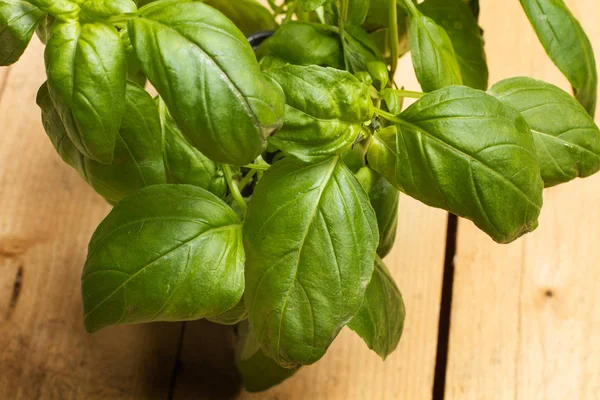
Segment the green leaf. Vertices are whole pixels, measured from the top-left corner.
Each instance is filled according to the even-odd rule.
[[[125,84],[126,76],[125,53],[119,34],[115,28],[102,23],[93,23],[81,25],[77,22],[59,23],[58,21],[53,24],[51,34],[45,52],[46,68],[50,95],[67,129],[67,134],[79,151],[87,157],[109,165],[113,160],[117,133],[120,126],[125,106]]]
[[[311,11],[315,10],[326,3],[330,1],[331,0],[297,0],[297,4],[302,7],[303,10],[307,11]]]
[[[573,15],[562,0],[520,0],[523,7],[540,41],[551,59],[568,79],[572,86],[576,97],[593,118],[596,108],[598,85],[598,78],[595,58],[592,46],[580,23]]]
[[[415,7],[410,20],[410,46],[413,64],[417,78],[424,92],[433,91],[448,86],[462,84],[462,79],[460,67],[451,41],[446,31],[432,20],[418,11]]]
[[[50,35],[52,25],[56,19],[50,15],[45,14],[40,21],[37,27],[36,32],[38,37],[43,44],[46,44],[48,39]]]
[[[405,318],[405,308],[402,296],[397,286],[383,261],[378,256],[375,261],[375,267],[372,278],[368,286],[363,304],[348,326],[360,336],[370,348],[384,359],[396,349],[402,334]]]
[[[396,90],[389,88],[384,88],[381,93],[381,97],[385,102],[387,109],[393,114],[397,115],[402,111],[403,103],[404,98],[400,96]]]
[[[347,21],[351,24],[359,26],[364,23],[369,11],[370,5],[370,0],[348,0],[348,10]]]
[[[111,203],[116,203],[126,196],[133,193],[139,189],[147,186],[166,182],[162,153],[162,139],[158,116],[152,97],[146,92],[135,84],[127,83],[125,114],[117,137],[114,160],[112,164],[108,165],[100,163],[86,157],[78,151],[74,144],[67,135],[65,127],[48,93],[47,84],[42,85],[38,93],[38,104],[42,110],[42,120],[47,133],[57,151],[63,160],[77,170],[80,175],[101,195]]]
[[[204,3],[222,12],[228,18],[247,36],[262,31],[273,30],[278,26],[271,12],[261,4],[254,0],[238,0],[234,1],[228,0],[203,0]]]
[[[537,158],[541,168],[541,175],[546,187],[566,182],[578,177],[586,177],[600,171],[600,130],[586,111],[574,98],[556,86],[529,78],[521,77],[508,79],[497,83],[490,89],[490,93],[506,104],[514,108],[522,114],[531,129],[535,141]]]
[[[216,316],[212,317],[205,318],[211,322],[223,325],[235,325],[247,319],[247,312],[243,298],[242,298],[236,306],[225,312]]]
[[[103,21],[108,19],[113,16],[119,16],[123,14],[131,14],[137,12],[137,4],[132,0],[88,0],[81,4],[81,9],[79,17],[80,21],[85,22]]]
[[[267,137],[281,125],[284,103],[283,94],[263,77],[251,47],[242,33],[222,13],[203,3],[180,0],[154,2],[139,10],[139,17],[129,20],[128,28],[132,43],[145,74],[164,100],[187,139],[204,154],[216,162],[237,165],[249,164],[265,149]]]
[[[248,309],[250,323],[256,331],[264,352],[284,367],[294,367],[313,363],[320,359],[341,329],[354,315],[362,303],[367,284],[371,277],[378,240],[376,218],[364,189],[339,158],[335,157],[316,164],[306,165],[293,158],[287,158],[274,164],[259,181],[249,205],[244,230],[244,243],[247,254],[245,299]]]
[[[30,42],[31,38],[37,27],[45,16],[43,12],[26,1],[16,0],[3,0],[0,4],[0,66],[6,66],[15,63],[21,56]]]
[[[241,237],[241,222],[235,212],[221,200],[206,190],[190,185],[155,185],[141,190],[118,203],[99,226],[92,237],[82,277],[82,286],[85,326],[90,333],[114,324],[192,320],[219,315],[235,306],[244,292],[244,254]]]
[[[282,367],[272,359],[266,356],[262,350],[254,332],[246,321],[238,325],[238,331],[239,339],[235,350],[236,366],[242,378],[245,389],[250,392],[259,392],[264,391],[282,382],[293,375],[299,368],[286,369]]]
[[[211,192],[219,197],[224,198],[227,192],[227,185],[223,171],[219,168],[217,164],[204,155],[190,144],[183,135],[171,116],[162,99],[158,99],[164,142],[164,161],[167,174],[168,183],[189,184],[201,187]]]
[[[388,255],[393,247],[395,241],[397,228],[398,216],[399,193],[397,189],[379,174],[368,167],[362,167],[356,174],[357,178],[367,193],[376,215],[379,233],[379,243],[377,253],[382,258]]]
[[[315,65],[326,66],[345,70],[342,46],[338,35],[330,30],[324,25],[305,22],[298,22],[292,21],[281,26],[275,31],[274,35],[261,44],[257,52],[258,57],[262,57],[261,66],[267,70],[269,66],[264,62],[269,59],[269,64],[273,63],[272,59],[276,59],[282,62],[297,65]]]
[[[467,4],[472,13],[476,19],[478,19],[480,14],[480,4],[479,0],[463,0],[464,3]]]
[[[127,70],[127,76],[128,80],[132,81],[143,87],[145,86],[147,80],[141,69],[142,68],[141,63],[137,57],[133,49],[129,35],[128,30],[125,28],[119,31],[120,36],[124,46],[126,54]]]
[[[361,27],[347,24],[345,26],[344,38],[345,44],[345,56],[350,72],[355,73],[361,71],[368,71],[368,64],[375,62],[383,62],[383,58],[378,48],[366,31],[364,31]]]
[[[388,118],[397,124],[376,135],[369,149],[369,165],[400,190],[430,206],[446,209],[452,213],[471,220],[497,242],[507,243],[536,228],[542,202],[543,183],[536,157],[532,135],[524,119],[517,111],[484,92],[465,87],[449,87],[426,95],[397,117]]]
[[[372,40],[376,45],[388,64],[391,62],[391,49],[389,27],[389,0],[370,0],[368,13],[362,26],[370,35]],[[409,31],[408,16],[406,11],[398,5],[396,9],[397,15],[398,48],[399,56],[406,54],[409,49]]]
[[[349,150],[361,132],[362,123],[371,119],[374,108],[368,92],[368,88],[349,72],[315,66],[288,66],[267,71],[266,75],[280,85],[286,96],[286,101],[284,123],[280,131],[269,139],[269,143],[285,153],[307,162],[314,162]]]
[[[365,149],[361,143],[357,143],[349,150],[342,154],[342,159],[345,165],[355,174],[363,167],[365,166]]]
[[[26,0],[31,4],[41,10],[45,13],[49,14],[61,21],[71,21],[77,18],[80,8],[76,1],[64,0]]]
[[[419,5],[419,10],[444,29],[451,41],[460,69],[464,85],[483,90],[487,89],[489,75],[484,47],[484,42],[477,21],[466,3],[462,0],[427,0]]]

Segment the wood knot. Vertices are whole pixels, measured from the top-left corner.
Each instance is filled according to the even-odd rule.
[[[555,295],[554,294],[553,290],[549,289],[546,289],[544,293],[544,294],[547,298],[551,298]]]
[[[31,245],[31,241],[22,238],[12,237],[5,237],[0,239],[0,256],[9,257],[14,257],[24,253]]]

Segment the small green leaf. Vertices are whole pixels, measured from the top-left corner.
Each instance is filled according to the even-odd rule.
[[[128,24],[129,34],[135,51],[142,64],[143,71],[165,102],[187,139],[204,154],[216,162],[237,165],[249,164],[265,149],[268,136],[281,126],[284,103],[284,96],[276,86],[266,81],[261,72],[252,49],[243,34],[222,13],[203,3],[180,0],[167,0],[149,4],[139,10],[139,17],[131,19]]]
[[[572,86],[576,97],[593,118],[596,107],[598,87],[598,78],[595,58],[592,46],[580,23],[573,15],[563,0],[520,0],[523,7],[540,41],[551,59],[568,79]]]
[[[536,228],[538,224],[537,219],[541,210],[543,183],[535,154],[534,142],[527,123],[517,111],[484,92],[465,87],[449,87],[426,95],[397,117],[388,117],[395,125],[375,135],[368,154],[369,165],[400,190],[430,206],[446,209],[452,213],[469,219],[499,243],[507,243]]]
[[[364,148],[361,143],[356,143],[351,150],[349,150],[342,154],[342,159],[345,165],[355,174],[363,167],[365,166],[365,160],[366,152]]]
[[[241,376],[245,389],[250,392],[259,392],[264,391],[282,382],[286,379],[294,375],[298,368],[287,369],[282,367],[272,359],[266,356],[262,350],[254,332],[246,321],[238,325],[238,331],[239,339],[235,350],[236,366]]]
[[[53,16],[45,14],[40,21],[36,29],[36,33],[38,37],[43,44],[47,44],[47,41],[50,35],[52,24],[54,23],[55,19]]]
[[[379,233],[379,243],[377,253],[382,258],[388,255],[393,247],[395,241],[398,221],[398,215],[399,193],[397,189],[379,174],[368,167],[362,167],[356,174],[357,178],[361,183],[368,195],[372,206],[376,215]]]
[[[203,0],[204,3],[220,11],[228,18],[247,36],[262,31],[268,31],[273,30],[278,26],[271,12],[261,4],[255,0],[238,0],[234,1],[228,0]]]
[[[530,128],[535,141],[537,158],[541,168],[541,174],[546,187],[552,186],[569,181],[578,177],[586,177],[596,173],[600,170],[600,130],[586,111],[574,98],[556,86],[529,78],[522,77],[507,79],[497,83],[490,89],[490,93],[506,104],[514,108],[522,114]]]
[[[164,159],[168,183],[189,184],[201,187],[211,192],[219,197],[224,198],[227,192],[227,184],[223,171],[219,168],[217,164],[205,156],[188,142],[179,129],[161,98],[158,101],[164,140]]]
[[[244,246],[247,251],[245,300],[248,308],[249,321],[255,330],[264,352],[284,367],[294,367],[313,363],[320,359],[341,329],[354,315],[362,303],[367,284],[371,277],[378,240],[376,218],[364,189],[339,158],[333,157],[317,164],[307,165],[293,158],[287,158],[274,164],[259,181],[249,205],[244,230]]]
[[[273,59],[280,60],[280,64],[285,63],[297,65],[313,65],[326,66],[339,69],[345,69],[342,46],[338,35],[321,24],[292,21],[281,26],[275,31],[274,35],[261,44],[256,54],[261,58],[261,67],[266,70],[274,64]],[[269,65],[264,61],[269,60]]]
[[[38,26],[45,16],[43,12],[26,1],[16,0],[3,0],[0,4],[0,66],[6,66],[15,63],[22,55],[29,43],[33,34]]]
[[[365,299],[360,309],[347,326],[357,333],[369,347],[384,359],[396,349],[402,334],[405,318],[405,308],[401,293],[384,263],[378,256],[375,261],[375,268],[365,295]]]
[[[67,134],[79,151],[87,157],[102,163],[109,164],[113,161],[116,139],[125,107],[125,85],[126,75],[125,52],[119,34],[115,28],[103,23],[92,23],[80,25],[77,21],[62,23],[57,22],[53,23],[51,35],[45,51],[46,69],[50,95],[67,129]]]
[[[460,67],[451,41],[445,30],[428,17],[417,11],[415,6],[415,12],[411,15],[410,24],[410,45],[413,64],[417,78],[424,92],[433,91],[448,86],[462,84],[462,79]]]
[[[187,185],[155,185],[141,190],[118,203],[99,226],[92,237],[82,277],[82,287],[85,325],[88,331],[95,332],[109,325],[158,321],[175,321],[192,320],[219,315],[235,306],[241,298],[244,290],[244,254],[241,237],[241,222],[235,212],[219,198],[201,188]]]
[[[381,92],[381,96],[384,101],[387,108],[391,113],[395,115],[399,114],[402,110],[403,104],[403,100],[404,98],[400,96],[396,90],[390,88],[386,88]]]
[[[372,118],[373,106],[368,91],[368,87],[348,72],[315,66],[288,66],[267,71],[266,75],[279,84],[286,96],[284,123],[281,130],[269,139],[269,143],[285,153],[307,162],[314,162],[349,150],[361,132],[362,123]]]
[[[444,29],[451,41],[461,72],[463,84],[478,89],[487,90],[489,75],[484,47],[484,42],[477,21],[466,3],[462,0],[427,0],[419,5],[419,10]]]
[[[368,71],[368,64],[375,62],[383,62],[383,58],[378,48],[366,31],[364,31],[361,27],[347,24],[345,26],[344,38],[345,44],[344,48],[345,52],[345,56],[350,72],[355,73],[361,71]]]
[[[370,4],[370,0],[348,0],[348,10],[347,21],[351,24],[359,26],[363,24],[368,14]]]
[[[84,180],[109,202],[115,204],[125,196],[131,194],[143,187],[166,182],[165,172],[162,157],[162,142],[158,114],[155,109],[153,100],[149,94],[134,84],[129,83],[127,87],[125,113],[117,138],[114,159],[111,165],[102,164],[88,158],[81,154],[67,135],[65,127],[49,95],[47,84],[42,85],[38,93],[37,101],[42,111],[42,121],[47,133],[58,153],[65,162],[77,170]]]

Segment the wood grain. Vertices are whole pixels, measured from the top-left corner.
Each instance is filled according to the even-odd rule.
[[[398,349],[383,362],[376,354],[369,350],[358,336],[348,329],[344,329],[335,341],[324,358],[314,365],[302,369],[293,377],[279,386],[265,393],[257,394],[242,393],[238,399],[426,399],[431,397],[437,345],[437,331],[445,249],[445,241],[447,213],[427,207],[403,195],[400,201],[399,221],[397,245],[385,261],[402,291],[407,309],[407,320],[404,333]],[[205,374],[214,371],[213,380],[224,379],[228,386],[235,385],[236,381],[231,378],[234,373],[227,369],[224,364],[207,364],[198,346],[206,332],[206,325],[195,323],[187,326],[181,356],[181,370],[175,385],[174,400],[195,399],[198,393],[204,393]],[[397,82],[409,89],[419,89],[409,60],[408,56],[400,61]],[[220,349],[220,357],[231,358],[231,350]],[[224,328],[221,335],[233,339],[230,331]],[[231,342],[221,342],[225,347]]]
[[[596,176],[546,190],[539,229],[509,246],[497,245],[468,222],[460,221],[459,226],[446,389],[446,399],[596,399],[600,398],[600,282],[600,177]],[[492,82],[511,76],[525,75],[549,81],[569,90],[569,85],[545,54],[517,1],[507,2],[484,0],[481,5]],[[600,3],[589,0],[568,0],[568,4],[582,23],[595,47],[596,54],[600,54]]]
[[[87,243],[94,229],[109,210],[108,205],[85,184],[77,174],[60,159],[44,132],[35,100],[37,90],[44,80],[42,45],[36,39],[17,65],[0,70],[0,77],[9,74],[9,79],[0,78],[0,127],[0,336],[0,399],[167,399],[181,324],[160,324],[111,328],[94,335],[87,334],[83,328],[80,286],[80,276],[87,249]]]

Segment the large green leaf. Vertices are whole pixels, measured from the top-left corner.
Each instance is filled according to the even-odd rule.
[[[192,320],[218,315],[232,308],[239,302],[244,290],[244,254],[241,235],[241,223],[236,213],[224,202],[206,190],[190,185],[155,185],[141,190],[117,204],[96,230],[91,240],[82,277],[84,320],[87,330],[93,332],[113,324]]]
[[[370,0],[348,0],[348,9],[347,22],[354,25],[360,25],[364,23],[369,11],[370,5]]]
[[[208,157],[220,163],[242,165],[251,162],[265,149],[267,137],[281,125],[284,103],[284,96],[277,87],[267,82],[261,73],[253,51],[243,34],[222,13],[203,3],[183,0],[169,0],[149,4],[139,10],[139,16],[129,21],[128,28],[132,43],[145,74],[160,94],[188,140]]]
[[[420,11],[434,21],[444,29],[450,38],[461,72],[463,84],[478,89],[487,90],[489,75],[484,47],[484,43],[479,26],[468,5],[462,0],[427,0],[419,5]]]
[[[286,368],[313,363],[320,359],[341,329],[354,315],[362,303],[365,291],[371,276],[378,240],[376,218],[366,193],[357,180],[337,156],[316,164],[306,165],[292,158],[287,158],[274,164],[265,174],[256,187],[248,209],[244,230],[244,242],[247,255],[245,299],[248,309],[250,323],[255,330],[265,353]]]
[[[271,12],[261,4],[255,0],[238,0],[234,1],[228,0],[201,0],[206,4],[220,11],[226,16],[247,36],[262,31],[274,30],[277,25]]]
[[[221,314],[211,317],[207,317],[206,319],[211,322],[223,325],[235,325],[247,319],[247,312],[243,298],[242,298],[237,305]]]
[[[109,165],[103,164],[86,157],[79,151],[67,135],[65,127],[49,95],[46,83],[39,89],[37,101],[42,111],[42,120],[47,133],[57,151],[63,160],[77,170],[80,175],[101,195],[112,203],[117,203],[125,196],[133,193],[139,189],[147,186],[166,182],[165,172],[162,153],[162,139],[158,115],[153,100],[149,94],[135,84],[128,83],[126,92],[125,113],[117,138],[113,163]]]
[[[201,187],[211,192],[221,198],[225,197],[227,190],[227,183],[222,169],[214,162],[200,152],[189,143],[180,130],[171,116],[162,99],[158,99],[158,103],[164,140],[164,160],[168,183],[189,184]]]
[[[424,92],[433,91],[448,86],[462,84],[462,79],[461,70],[451,41],[445,30],[430,18],[424,15],[414,6],[411,8],[410,29],[410,46],[413,64],[417,78]]]
[[[279,84],[286,95],[285,117],[283,126],[275,135],[269,138],[269,143],[286,153],[308,162],[314,162],[349,150],[361,131],[362,123],[371,119],[374,108],[368,92],[368,88],[349,72],[315,66],[300,66],[289,65],[267,71],[266,75]]]
[[[55,22],[52,26],[51,34],[45,50],[46,70],[50,95],[67,129],[67,134],[79,151],[87,157],[102,163],[109,164],[113,161],[117,134],[125,108],[125,92],[126,70],[125,51],[118,32],[114,27],[103,23],[90,23],[81,25],[75,21],[63,23]]]
[[[448,87],[424,96],[396,118],[389,118],[397,124],[375,136],[368,155],[370,165],[400,190],[428,205],[445,209],[457,215],[470,219],[495,240],[502,243],[509,242],[538,227],[537,218],[541,210],[543,183],[535,154],[533,138],[525,120],[517,111],[484,92],[465,87]]]
[[[405,314],[405,308],[401,293],[384,263],[378,256],[375,261],[375,267],[372,278],[367,289],[364,302],[348,326],[360,336],[370,348],[384,359],[395,350],[400,340],[404,326]]]
[[[376,215],[379,233],[379,243],[377,253],[381,258],[385,257],[392,249],[395,241],[398,221],[398,215],[399,193],[397,189],[379,174],[368,167],[363,167],[355,174],[368,194],[372,206]]]
[[[578,177],[586,177],[600,171],[600,130],[586,111],[574,98],[556,86],[529,78],[521,77],[508,79],[497,83],[490,89],[490,93],[506,104],[514,108],[522,114],[532,131],[536,147],[536,153],[541,169],[541,175],[546,187],[566,182]]]
[[[250,392],[258,392],[266,390],[280,383],[294,374],[299,368],[294,368],[288,369],[281,366],[272,359],[266,356],[260,347],[260,344],[248,322],[242,322],[238,327],[238,334],[239,338],[235,352],[236,366],[241,376],[245,389]]]
[[[81,10],[79,16],[80,21],[104,21],[114,16],[120,16],[123,14],[131,14],[137,11],[136,3],[132,0],[87,0],[81,4]]]
[[[10,65],[17,61],[23,53],[28,45],[34,32],[39,24],[45,16],[43,12],[26,1],[16,0],[4,0],[0,2],[0,66],[5,66]]]
[[[573,15],[566,5],[563,0],[520,0],[523,7],[537,35],[549,56],[570,82],[577,98],[590,115],[594,116],[596,107],[598,86],[598,80],[595,57],[591,43],[577,19]]]
[[[258,56],[262,58],[261,66],[266,69],[273,63],[273,58],[281,63],[287,63],[297,65],[315,65],[326,66],[344,70],[344,62],[342,46],[338,35],[330,30],[325,25],[305,22],[296,22],[292,21],[281,26],[275,31],[274,35],[261,44],[257,52]]]

